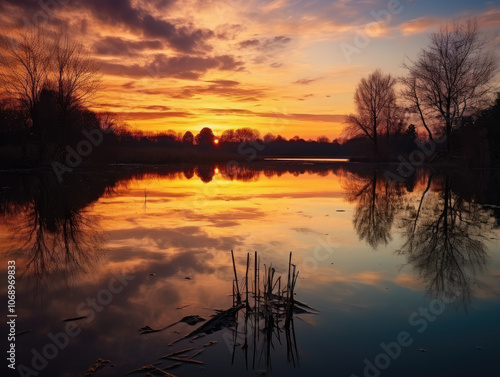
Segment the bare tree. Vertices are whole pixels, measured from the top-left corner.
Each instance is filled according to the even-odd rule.
[[[39,116],[38,111],[38,107],[42,90],[47,83],[50,63],[49,58],[47,41],[42,35],[39,29],[30,29],[29,31],[19,36],[19,40],[15,44],[13,40],[10,40],[1,48],[6,52],[0,61],[0,82],[7,95],[15,100],[27,114],[31,120],[33,128],[38,131],[39,124],[38,123]]]
[[[96,62],[85,49],[81,41],[71,41],[66,33],[59,33],[54,39],[52,53],[52,79],[57,95],[57,101],[60,108],[60,119],[64,134],[66,131],[68,114],[73,109],[88,101],[96,92],[100,86],[101,76],[99,73],[99,67]]]
[[[389,124],[390,109],[396,106],[396,96],[394,88],[396,81],[390,74],[384,75],[381,70],[377,69],[366,78],[362,78],[357,87],[354,98],[357,113],[348,115],[346,119],[347,126],[345,127],[344,132],[348,137],[363,136],[367,136],[374,144],[375,153],[378,153],[378,137],[383,132],[382,127]],[[389,131],[389,127],[387,127],[387,132]]]
[[[460,119],[469,112],[482,107],[486,97],[492,90],[491,83],[497,69],[497,63],[493,52],[488,49],[487,40],[480,36],[476,19],[470,19],[464,22],[457,21],[453,23],[442,26],[439,32],[431,34],[431,42],[429,47],[422,50],[415,61],[409,60],[403,65],[408,71],[408,75],[403,80],[405,87],[403,95],[411,104],[414,111],[420,118],[431,139],[438,133],[446,135],[447,139],[447,150],[451,151],[451,141],[450,137],[453,127],[457,125]],[[433,124],[434,119],[438,119],[438,124]]]
[[[84,48],[83,43],[71,41],[66,33],[62,30],[57,35],[52,35],[42,28],[26,30],[15,39],[7,39],[0,50],[2,57],[0,61],[0,82],[9,97],[14,99],[21,108],[26,111],[27,117],[30,121],[33,133],[39,144],[39,158],[43,159],[49,132],[48,128],[59,122],[61,141],[66,142],[69,123],[69,114],[81,105],[86,103],[97,90],[101,80],[101,76],[98,72],[99,68],[95,61]],[[54,122],[47,120],[48,115],[55,118]]]

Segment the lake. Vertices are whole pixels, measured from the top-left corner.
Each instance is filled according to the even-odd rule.
[[[398,175],[395,166],[386,167],[340,162],[269,161],[244,165],[113,166],[103,170],[65,174],[62,183],[52,174],[0,173],[0,214],[2,305],[7,308],[8,261],[16,261],[15,363],[20,375],[83,376],[96,360],[88,376],[121,376],[136,370],[133,376],[160,375],[159,369],[176,376],[499,376],[500,302],[500,179],[497,171],[477,170],[467,172],[423,168],[407,179]],[[291,310],[285,302],[290,254],[296,273]],[[270,295],[264,296],[270,276],[274,273]],[[9,328],[4,317],[1,333],[7,336]],[[250,288],[247,306],[245,280]]]

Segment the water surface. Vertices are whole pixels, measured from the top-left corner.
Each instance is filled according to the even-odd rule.
[[[39,175],[1,174],[0,200],[2,255],[2,302],[6,303],[7,260],[17,261],[17,331],[32,330],[17,337],[17,365],[40,369],[41,376],[81,376],[98,357],[112,362],[94,375],[98,376],[120,375],[159,361],[162,368],[174,363],[159,357],[189,347],[205,350],[195,358],[205,365],[185,364],[168,371],[178,376],[224,376],[268,374],[278,376],[377,376],[486,376],[498,374],[500,294],[500,273],[498,172],[418,171],[416,175],[396,183],[387,179],[386,169],[358,164],[289,161],[263,163],[244,166],[215,165],[142,168],[123,165],[106,171],[68,174],[61,184],[52,174]],[[234,252],[240,283],[245,273],[247,252],[250,256],[250,276],[253,276],[254,251],[258,251],[262,270],[272,264],[278,276],[287,277],[289,251],[299,272],[295,297],[317,311],[313,314],[295,314],[291,330],[285,331],[280,322],[269,339],[263,326],[253,334],[254,319],[245,327],[243,311],[237,316],[238,330],[233,323],[198,339],[189,338],[168,346],[200,325],[177,324],[161,332],[141,335],[138,330],[146,325],[157,330],[192,314],[208,319],[217,311],[233,306],[232,287],[234,277],[230,249]],[[78,334],[70,337],[53,359],[33,365],[33,356],[66,331],[67,323],[74,324]],[[69,322],[63,319],[87,317]]]

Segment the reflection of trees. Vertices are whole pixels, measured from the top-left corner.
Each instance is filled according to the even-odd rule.
[[[10,194],[3,195],[0,216],[4,217],[9,231],[11,240],[3,245],[8,247],[9,256],[25,261],[24,274],[35,279],[37,285],[44,285],[52,276],[63,275],[66,279],[75,278],[81,273],[86,273],[98,262],[100,237],[96,229],[97,223],[97,218],[84,210],[93,196],[91,187],[82,187],[82,180],[69,178],[60,185],[55,176],[24,177],[21,182],[13,182],[24,189],[17,192],[13,186]],[[104,187],[98,187],[100,194],[104,194]],[[12,213],[12,208],[16,208],[16,214]]]
[[[428,178],[427,188],[423,191],[417,206],[408,206],[406,215],[401,222],[405,241],[399,253],[406,255],[409,262],[423,279],[427,282],[430,294],[437,297],[444,295],[457,297],[465,306],[469,302],[477,274],[483,270],[487,257],[485,245],[486,237],[492,226],[492,219],[491,214],[473,201],[467,202],[452,190],[449,175],[445,176],[439,193],[432,192],[431,188],[437,177],[433,175]]]
[[[207,183],[211,182],[215,173],[215,166],[213,165],[197,165],[195,169],[195,174],[199,177],[202,182]]]
[[[342,182],[343,187],[346,191],[346,201],[357,203],[353,219],[354,227],[360,240],[365,240],[369,245],[375,249],[381,244],[385,245],[392,239],[391,234],[391,230],[400,196],[401,192],[397,186],[391,184],[380,174],[375,170],[369,175],[347,174]]]

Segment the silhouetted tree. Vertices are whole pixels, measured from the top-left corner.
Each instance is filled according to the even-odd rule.
[[[209,146],[213,146],[214,144],[215,137],[212,130],[210,128],[206,127],[201,130],[199,134],[196,135],[195,140],[195,141],[197,145],[206,147]]]
[[[382,132],[381,127],[386,126],[390,123],[391,109],[396,108],[396,97],[394,88],[396,81],[390,74],[385,75],[379,68],[366,78],[362,78],[356,89],[354,99],[357,113],[348,115],[346,119],[347,126],[345,127],[344,132],[348,137],[364,136],[368,137],[373,143],[375,153],[378,153],[378,140],[379,136]]]
[[[186,131],[182,138],[182,143],[186,145],[193,145],[194,141],[194,136],[191,131]]]
[[[263,139],[264,143],[268,144],[269,143],[270,143],[276,140],[276,136],[275,136],[271,133],[267,133],[264,137]]]
[[[497,60],[484,39],[480,36],[477,22],[473,19],[464,22],[457,21],[451,25],[445,24],[438,32],[431,34],[431,43],[428,48],[423,49],[415,61],[409,60],[404,64],[409,74],[402,80],[406,87],[402,94],[411,103],[413,111],[418,114],[431,139],[438,133],[447,136],[447,150],[451,151],[452,147],[450,136],[453,128],[462,117],[473,110],[484,107],[484,99],[491,91],[491,83],[497,69]],[[434,125],[433,119],[441,120]]]
[[[100,67],[85,49],[81,41],[71,41],[66,33],[62,31],[55,36],[51,53],[51,70],[52,72],[51,79],[57,94],[57,101],[60,113],[59,120],[64,143],[66,140],[69,113],[88,101],[96,92],[100,86],[101,78],[99,71]]]
[[[38,109],[42,90],[47,83],[49,73],[50,65],[49,45],[46,39],[42,34],[39,29],[30,29],[25,33],[20,35],[17,43],[13,42],[2,47],[6,51],[6,55],[1,57],[0,61],[1,67],[1,72],[0,79],[1,87],[9,97],[14,99],[24,111],[28,114],[34,131],[40,139],[43,146],[44,138],[44,132],[40,129],[39,118],[40,113]]]

